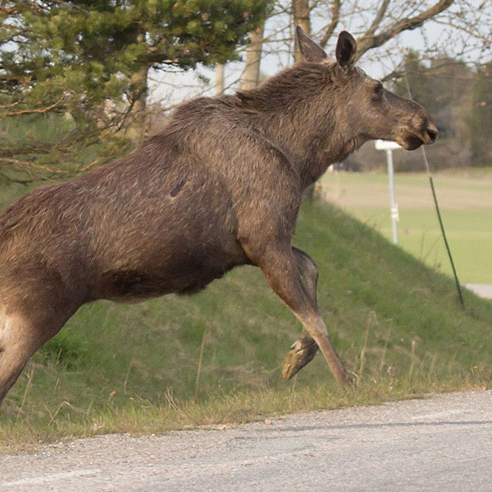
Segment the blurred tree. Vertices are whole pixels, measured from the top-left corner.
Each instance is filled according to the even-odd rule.
[[[473,75],[472,70],[463,62],[448,56],[440,55],[424,62],[420,53],[414,50],[410,50],[404,56],[399,73],[394,75],[399,77],[393,83],[393,89],[400,95],[408,97],[407,82],[410,89],[412,98],[427,108],[434,117],[438,119],[438,124],[450,137],[453,132],[453,113],[450,108],[458,108],[469,90]]]
[[[492,131],[492,63],[487,63],[474,69],[459,60],[441,55],[424,62],[417,51],[410,51],[405,55],[400,72],[400,78],[393,83],[394,90],[401,95],[408,96],[405,74],[414,99],[426,107],[432,115],[441,132],[439,143],[428,152],[434,152],[440,148],[438,166],[486,165],[492,162],[492,146],[490,138]]]
[[[465,120],[469,130],[469,134],[472,165],[492,165],[492,65],[492,61],[482,67],[477,68],[476,79],[471,89],[471,110]]]
[[[145,112],[149,70],[193,69],[198,63],[210,66],[237,58],[236,47],[247,42],[248,33],[262,24],[269,8],[269,0],[72,0],[3,0],[0,4],[0,127],[9,137],[0,143],[0,167],[13,165],[31,171],[37,167],[53,173],[76,170],[114,155],[127,147],[122,129],[129,128],[129,136],[138,144],[145,134]]]

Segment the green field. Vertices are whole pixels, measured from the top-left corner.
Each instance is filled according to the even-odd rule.
[[[465,291],[467,311],[461,310],[452,281],[421,263],[401,249],[394,247],[378,233],[338,209],[322,203],[303,205],[294,243],[309,252],[320,266],[319,303],[333,340],[347,367],[357,375],[357,387],[342,389],[336,386],[323,359],[319,355],[288,384],[280,377],[283,357],[300,332],[300,325],[269,288],[260,271],[252,267],[239,268],[194,297],[169,296],[135,305],[119,305],[103,301],[84,306],[55,338],[48,342],[34,357],[6,399],[0,413],[0,449],[13,449],[43,441],[112,432],[150,433],[210,423],[239,422],[287,412],[381,402],[392,399],[412,397],[436,391],[489,387],[492,382],[490,359],[492,351],[492,304]],[[4,196],[4,204],[22,190],[10,189]]]
[[[447,235],[461,283],[483,283],[492,284],[492,171],[474,171],[435,174],[434,181]],[[395,177],[396,197],[399,208],[400,218],[398,225],[399,245],[404,249],[433,268],[451,275],[451,269],[441,234],[428,179],[426,174],[415,174],[397,173]],[[389,201],[388,178],[386,174],[359,173],[342,173],[325,174],[322,180],[322,192],[327,199],[382,233],[386,238],[391,238],[391,226],[389,210]]]

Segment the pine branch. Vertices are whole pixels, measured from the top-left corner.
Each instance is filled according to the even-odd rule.
[[[14,116],[18,116],[28,114],[36,114],[45,113],[50,111],[56,107],[61,104],[61,103],[65,98],[65,94],[63,94],[59,100],[51,105],[47,106],[43,108],[28,109],[16,111],[11,111],[4,114],[3,116],[10,117]]]
[[[55,174],[63,174],[63,171],[55,170],[47,166],[42,165],[31,161],[27,161],[18,159],[2,157],[0,155],[0,162],[4,162],[15,165],[25,168],[31,168],[36,169]]]

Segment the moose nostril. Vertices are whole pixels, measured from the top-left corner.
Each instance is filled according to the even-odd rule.
[[[427,128],[427,133],[433,143],[436,140],[439,134],[438,128],[433,125],[432,125]]]

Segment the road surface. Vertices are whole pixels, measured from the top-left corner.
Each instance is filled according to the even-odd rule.
[[[487,299],[492,299],[492,285],[488,284],[466,284],[466,288],[470,290],[480,297]]]
[[[229,428],[215,427],[194,431],[180,431],[157,437],[133,438],[121,435],[112,435],[44,446],[37,454],[13,455],[0,455],[0,491],[19,492],[61,491],[65,492],[126,491],[166,492],[223,491],[379,491],[492,491],[492,391],[479,391],[435,396],[431,399],[399,402],[376,407],[364,407],[308,413]]]

